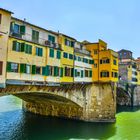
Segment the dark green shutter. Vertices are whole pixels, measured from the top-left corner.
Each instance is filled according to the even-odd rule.
[[[28,53],[28,44],[26,44],[25,47],[25,53]]]
[[[10,31],[13,32],[14,30],[14,22],[11,22],[10,25]]]
[[[46,76],[46,67],[42,67],[42,75]]]
[[[74,68],[71,68],[71,77],[74,77]]]
[[[92,70],[90,70],[90,72],[89,76],[92,77]]]
[[[39,50],[39,56],[43,56],[43,49],[41,47]]]
[[[36,31],[36,39],[38,43],[39,37],[39,33],[40,32]]]
[[[61,52],[59,51],[57,51],[57,59],[61,59]]]
[[[81,78],[83,78],[83,75],[84,71],[82,69],[81,71]]]
[[[58,69],[55,65],[54,67],[54,76],[57,76],[58,74]]]
[[[46,69],[46,76],[49,76],[50,72],[49,71],[49,66],[47,64]]]
[[[21,43],[21,52],[24,52],[25,50],[25,43]]]
[[[60,76],[63,77],[63,67],[61,68],[61,72]]]
[[[7,72],[11,72],[11,62],[7,62]]]
[[[20,73],[26,73],[26,64],[20,64]]]
[[[29,45],[29,54],[32,54],[32,45]]]
[[[54,50],[52,49],[50,49],[50,57],[54,57]]]
[[[36,74],[36,65],[32,65],[32,74]]]
[[[52,36],[52,43],[55,43],[55,38],[56,37]]]
[[[71,41],[71,47],[74,47],[74,43],[75,42]]]
[[[32,39],[34,42],[35,38],[35,30],[32,30]]]
[[[77,77],[77,69],[75,69],[75,77]]]
[[[21,26],[20,27],[20,33],[21,35],[25,35],[25,26],[23,25]]]
[[[13,41],[13,48],[11,48],[15,51],[16,51],[17,41]]]

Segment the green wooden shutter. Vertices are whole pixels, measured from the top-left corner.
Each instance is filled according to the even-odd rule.
[[[36,74],[36,65],[32,65],[32,74]]]
[[[25,35],[25,26],[23,25],[21,26],[20,27],[20,33],[21,35]]]
[[[83,78],[83,75],[84,71],[82,69],[81,71],[81,78]]]
[[[63,77],[63,67],[61,67],[61,72],[60,77]]]
[[[52,40],[53,43],[55,43],[55,37],[53,37]]]
[[[46,69],[46,76],[49,76],[50,74],[49,70],[49,66],[47,64]]]
[[[32,54],[32,45],[29,45],[29,54]]]
[[[77,69],[75,69],[75,77],[77,77]]]
[[[57,67],[57,76],[59,76],[59,67]]]
[[[13,32],[14,30],[14,22],[11,22],[10,25],[10,31]]]
[[[57,51],[57,59],[61,59],[61,52],[59,51]]]
[[[88,71],[90,72],[89,76],[92,77],[92,70]]]
[[[42,67],[42,75],[46,76],[46,67]]]
[[[25,43],[21,43],[21,52],[24,52],[25,50]]]
[[[17,41],[13,41],[13,46],[12,50],[16,51]]]
[[[54,76],[57,76],[57,68],[58,67],[54,66]]]
[[[11,72],[11,62],[7,62],[7,72]]]
[[[54,50],[52,49],[50,49],[50,57],[54,57]]]
[[[39,50],[39,56],[43,56],[43,49],[41,47]]]
[[[74,77],[74,68],[71,68],[71,77]]]
[[[35,38],[35,30],[32,30],[32,39],[34,42]]]
[[[26,64],[20,64],[20,73],[26,73]]]
[[[25,53],[28,53],[28,44],[26,44],[25,47]]]
[[[39,37],[39,33],[40,32],[36,31],[36,39],[38,43]]]

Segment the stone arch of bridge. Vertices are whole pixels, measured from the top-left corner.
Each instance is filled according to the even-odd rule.
[[[52,93],[42,92],[18,92],[13,94],[11,94],[27,102],[37,103],[41,104],[45,104],[49,102],[51,103],[52,101],[52,103],[55,102],[59,102],[61,104],[71,105],[76,107],[83,108],[82,104],[78,103],[79,102],[73,101],[73,100],[61,95],[57,95]]]

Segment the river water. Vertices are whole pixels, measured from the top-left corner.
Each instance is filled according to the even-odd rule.
[[[50,118],[42,116],[32,114],[32,113],[22,111],[22,101],[19,99],[13,96],[6,96],[4,97],[0,97],[0,140],[96,140],[100,139],[107,140],[105,139],[114,140],[140,140],[140,108],[123,108],[121,111],[120,108],[116,116],[117,120],[115,124],[105,123],[87,123],[79,121],[67,120],[60,119],[56,118]]]

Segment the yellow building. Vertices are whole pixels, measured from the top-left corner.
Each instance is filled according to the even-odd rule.
[[[93,74],[92,78],[93,82],[117,82],[118,80],[118,55],[115,51],[108,49],[107,50],[107,45],[104,41],[100,40],[98,41],[100,42],[94,43],[90,43],[85,41],[83,42],[85,45],[87,49],[87,50],[91,51],[91,55],[94,61],[94,64],[92,68]]]
[[[74,49],[75,41],[77,41],[73,38],[63,34],[59,34],[59,44],[60,44],[63,51],[62,52],[61,62],[59,63],[61,63],[61,67],[63,70],[61,80],[62,83],[69,83],[74,82],[74,76],[73,78],[74,74]]]
[[[9,11],[4,9],[0,8],[0,87],[5,87],[6,77],[6,70],[7,54],[7,44],[9,36],[10,27],[11,15],[13,13]]]

